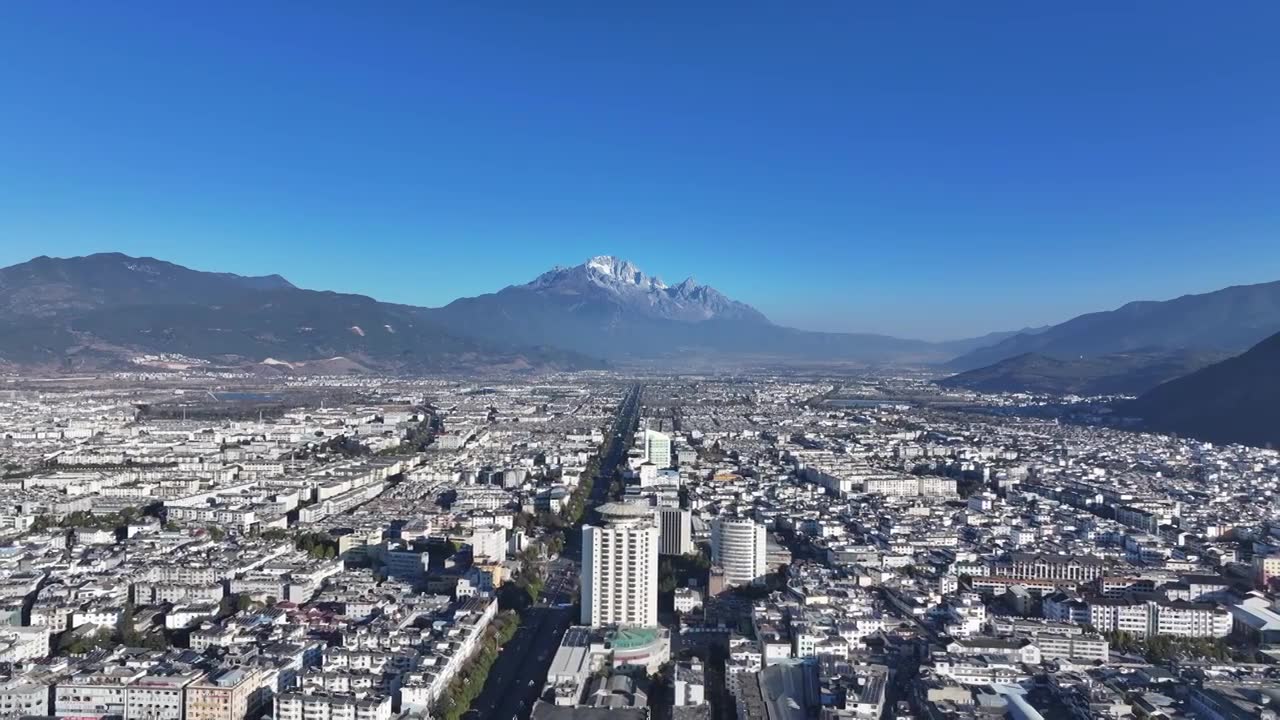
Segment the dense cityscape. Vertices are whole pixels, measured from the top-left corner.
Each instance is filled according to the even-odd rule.
[[[0,550],[0,715],[112,720],[389,720],[393,718],[716,718],[1261,717],[1280,688],[1274,662],[1280,627],[1274,591],[1280,572],[1280,527],[1273,523],[1280,454],[1077,423],[1031,396],[945,390],[913,375],[675,377],[580,373],[491,382],[311,376],[271,381],[192,372],[175,375],[118,374],[98,380],[9,378],[0,399],[4,545]]]
[[[597,2],[53,2],[0,6],[0,490],[0,720],[1280,720],[1280,2],[601,3]]]

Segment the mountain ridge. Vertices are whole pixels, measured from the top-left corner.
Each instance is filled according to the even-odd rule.
[[[206,273],[152,258],[133,258],[116,252],[62,259],[42,257],[0,270],[0,362],[58,370],[119,369],[133,367],[138,355],[172,355],[234,367],[253,366],[268,358],[292,364],[343,357],[358,366],[388,371],[461,371],[488,368],[527,369],[577,369],[602,367],[600,360],[546,346],[498,346],[434,326],[422,308],[384,303],[365,296],[297,288],[278,275],[253,278],[224,273]]]
[[[1029,352],[1060,358],[1089,357],[1148,349],[1202,351],[1242,352],[1269,335],[1280,332],[1280,281],[1232,286],[1206,293],[1186,294],[1164,301],[1145,300],[1130,302],[1112,310],[1082,314],[1035,334],[1019,334],[989,346],[977,349],[946,362],[946,367],[958,371],[974,369]]]
[[[1280,332],[1261,341],[1245,352],[1161,385],[1133,400],[1116,408],[1117,413],[1142,419],[1145,430],[1173,432],[1216,443],[1239,443],[1258,446],[1280,446]]]
[[[1137,395],[1168,381],[1180,377],[1225,358],[1223,353],[1149,350],[1144,352],[1119,353],[1085,358],[1062,359],[1035,353],[1026,353],[999,361],[989,366],[963,372],[937,381],[940,386],[990,393],[1015,392],[1055,395]]]
[[[459,298],[428,313],[441,325],[457,332],[472,332],[491,341],[527,343],[539,338],[555,346],[616,361],[668,362],[677,359],[778,358],[811,361],[840,361],[864,363],[905,362],[922,363],[939,362],[955,354],[944,345],[869,333],[827,333],[799,330],[776,325],[754,308],[689,279],[672,287],[628,262],[611,256],[596,256],[577,266],[554,268],[531,281],[473,297]]]
[[[710,286],[700,285],[691,277],[673,286],[665,284],[660,277],[647,275],[631,262],[610,255],[597,255],[576,266],[557,266],[522,285],[509,287],[535,293],[547,293],[588,297],[595,295],[595,299],[618,303],[649,316],[664,319],[688,321],[723,320],[742,320],[765,323],[769,322],[762,313],[749,305],[729,298]]]
[[[671,364],[736,365],[764,362],[936,365],[956,356],[1052,333],[1054,329],[1031,328],[951,341],[931,342],[877,334],[804,331],[775,324],[758,310],[690,277],[672,286],[615,256],[597,255],[576,266],[556,266],[527,282],[433,308],[383,302],[361,295],[298,288],[278,274],[256,277],[198,271],[155,258],[102,253],[65,259],[43,256],[0,270],[0,359],[11,363],[62,366],[71,358],[101,364],[129,353],[202,353],[222,362],[259,363],[267,357],[298,364],[339,356],[374,369],[411,371],[511,363],[557,368],[596,367],[603,361]],[[400,327],[399,335],[382,329]]]
[[[252,276],[199,271],[152,257],[135,257],[113,252],[66,258],[55,258],[43,255],[26,262],[0,269],[0,315],[53,315],[63,311],[146,303],[173,302],[202,302],[222,298],[239,290],[299,289],[280,275]]]

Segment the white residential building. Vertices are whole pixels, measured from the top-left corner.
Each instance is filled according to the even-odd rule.
[[[35,627],[0,627],[0,662],[9,663],[21,662],[26,660],[43,658],[49,655],[49,628],[42,626]]]
[[[50,695],[48,685],[38,682],[32,682],[20,677],[0,681],[0,717],[11,718],[23,716],[48,716],[50,712]]]
[[[659,531],[650,508],[644,505],[623,503],[609,503],[598,508],[605,525],[583,527],[583,557],[581,584],[581,622],[594,627],[621,625],[652,627],[657,625],[657,600]]]
[[[767,538],[765,528],[751,520],[740,518],[716,518],[711,525],[712,562],[723,569],[726,585],[733,586],[757,584],[762,583],[766,572]]]
[[[131,720],[184,720],[184,690],[190,684],[204,675],[200,670],[187,670],[185,671],[165,672],[153,671],[136,679],[126,687],[126,719]]]
[[[391,696],[367,693],[333,693],[308,689],[304,691],[284,692],[275,698],[275,719],[280,720],[391,720]]]

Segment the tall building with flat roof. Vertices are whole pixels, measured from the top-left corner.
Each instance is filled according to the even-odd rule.
[[[672,440],[670,435],[652,430],[646,429],[644,433],[644,451],[645,461],[651,463],[659,469],[664,469],[670,467],[672,463]]]
[[[767,541],[765,527],[749,519],[720,517],[713,520],[711,528],[712,562],[723,569],[725,582],[729,587],[762,583],[766,572]]]
[[[616,625],[650,627],[657,626],[658,557],[660,534],[652,509],[646,505],[625,503],[609,503],[598,508],[602,519],[602,526],[587,526],[583,528],[583,557],[581,573],[581,624],[597,627]]]
[[[659,555],[681,555],[693,552],[691,511],[676,507],[660,506],[654,509],[660,528],[660,536]]]

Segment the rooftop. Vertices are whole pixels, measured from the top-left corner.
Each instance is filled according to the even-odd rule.
[[[599,506],[598,511],[603,518],[643,518],[652,516],[652,508],[646,504],[619,502],[612,502]]]

